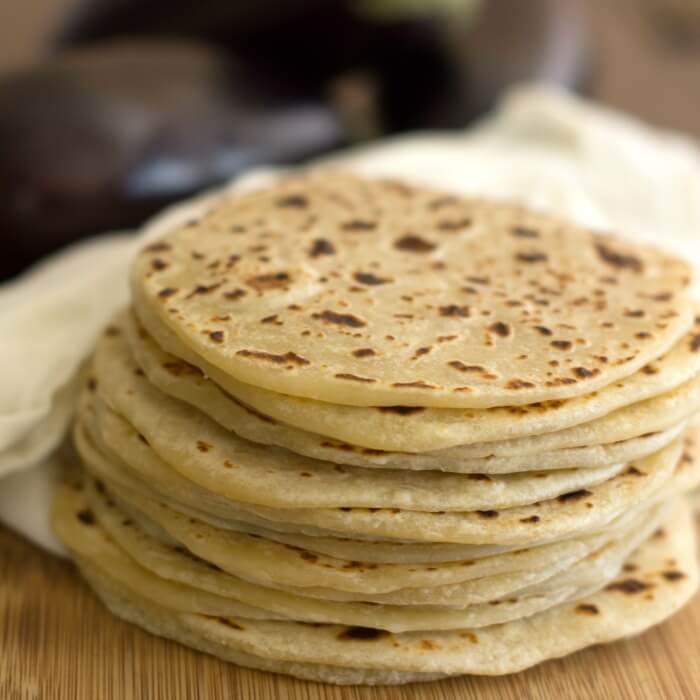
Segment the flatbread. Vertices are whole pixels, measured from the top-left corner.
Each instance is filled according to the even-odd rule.
[[[686,263],[650,248],[619,241],[516,206],[459,197],[399,183],[321,171],[280,181],[268,189],[238,197],[223,196],[206,215],[174,230],[144,250],[132,266],[132,291],[136,310],[148,309],[197,355],[240,381],[282,393],[341,404],[470,407],[512,406],[587,394],[631,374],[668,350],[690,326],[693,309],[688,292],[692,273]]]
[[[363,507],[434,511],[497,509],[525,505],[598,484],[622,472],[623,464],[590,469],[516,473],[511,475],[469,475],[403,470],[371,469],[336,465],[307,458],[288,451],[247,441],[226,430],[198,411],[157,391],[140,373],[121,338],[117,337],[99,344],[94,362],[97,391],[110,406],[95,398],[97,429],[102,441],[114,454],[130,455],[130,445],[145,440],[156,454],[186,478],[215,493],[233,500],[274,507],[301,508]]]
[[[281,422],[278,438],[283,446],[292,449],[305,441],[304,436],[294,435],[288,426],[370,449],[421,452],[480,442],[501,441],[560,430],[593,420],[629,405],[669,392],[694,378],[700,369],[700,315],[691,330],[667,353],[635,373],[597,391],[579,397],[539,403],[535,405],[484,409],[465,409],[344,406],[284,395],[237,381],[193,353],[174,334],[163,329],[158,331],[158,344],[130,314],[119,317],[111,329],[124,329],[133,355],[152,383],[166,393],[192,404],[229,429],[240,434],[252,421],[246,414],[258,419],[260,436],[270,431]]]
[[[680,503],[674,513],[657,534],[646,541],[626,563],[625,572],[603,590],[571,603],[565,603],[532,617],[477,629],[394,634],[376,629],[333,625],[310,625],[281,621],[259,621],[237,617],[226,618],[179,612],[147,599],[113,579],[112,574],[92,562],[83,561],[81,568],[91,584],[115,612],[153,631],[176,639],[229,660],[271,670],[273,661],[282,660],[279,670],[314,678],[308,666],[300,673],[293,664],[319,664],[347,669],[363,669],[365,673],[333,676],[329,670],[316,678],[355,682],[401,682],[402,676],[372,675],[371,670],[389,673],[463,674],[500,674],[518,671],[547,659],[561,656],[586,646],[638,633],[668,617],[685,603],[696,590],[698,581],[694,533],[688,508]],[[268,664],[255,665],[257,658],[268,659]]]
[[[392,538],[400,540],[476,544],[523,545],[568,537],[602,526],[659,491],[678,472],[684,491],[695,484],[700,467],[692,460],[680,460],[683,444],[678,442],[628,468],[620,474],[599,485],[536,504],[497,511],[446,512],[405,511],[400,509],[316,508],[272,508],[223,499],[185,479],[158,458],[150,447],[141,441],[130,442],[128,463],[113,453],[106,456],[93,447],[79,429],[76,435],[78,449],[87,466],[107,481],[114,480],[115,474],[123,474],[127,484],[134,488],[130,471],[137,476],[138,488],[155,489],[169,501],[177,502],[180,509],[215,525],[225,527],[226,518],[273,528],[291,529],[306,534],[342,534],[373,539]]]

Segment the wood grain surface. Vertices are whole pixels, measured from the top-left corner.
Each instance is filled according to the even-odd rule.
[[[335,687],[294,680],[283,676],[242,669],[146,633],[111,616],[78,577],[72,565],[40,551],[4,528],[0,528],[0,699],[5,700],[280,700],[507,700],[550,699],[603,700],[687,700],[700,697],[700,596],[671,620],[640,637],[587,650],[561,660],[550,661],[523,673],[499,678],[465,677],[432,683],[383,688]]]

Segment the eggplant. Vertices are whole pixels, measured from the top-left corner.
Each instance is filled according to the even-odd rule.
[[[57,34],[58,46],[94,41],[117,35],[194,36],[227,48],[266,81],[272,75],[283,77],[284,82],[321,97],[338,94],[333,86],[353,78],[367,86],[378,121],[376,133],[388,133],[410,129],[462,127],[489,109],[504,89],[521,80],[541,80],[584,93],[591,70],[588,33],[576,0],[490,0],[455,2],[399,0],[204,0],[194,4],[187,0],[113,0],[109,3],[85,0]]]
[[[0,79],[0,228],[4,253],[0,260],[0,279],[15,274],[32,261],[77,238],[107,230],[134,227],[164,205],[229,179],[259,164],[292,164],[347,144],[350,139],[343,118],[334,107],[295,89],[293,93],[276,82],[264,83],[224,51],[190,42],[172,41],[111,43],[68,52],[38,67]]]

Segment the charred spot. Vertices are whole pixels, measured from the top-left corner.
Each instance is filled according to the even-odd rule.
[[[144,444],[148,446],[151,444],[149,442],[143,434],[139,433],[138,435],[138,439]]]
[[[645,331],[640,331],[642,332],[637,332],[635,335],[636,338],[641,340],[646,339],[652,338],[653,334],[649,332]]]
[[[467,364],[459,360],[452,360],[447,363],[447,365],[459,371],[466,373],[476,373],[485,379],[496,379],[498,376],[490,372],[484,367],[480,365]]]
[[[82,523],[86,525],[91,525],[95,524],[96,520],[95,516],[92,510],[88,508],[79,511],[76,515],[77,519]]]
[[[278,364],[294,364],[300,366],[305,366],[310,364],[309,360],[293,352],[288,352],[284,354],[275,354],[262,351],[246,350],[238,350],[236,355],[247,358],[264,360]]]
[[[247,293],[246,291],[240,288],[224,292],[223,297],[229,300],[236,300],[246,295]]]
[[[583,603],[578,605],[575,609],[577,613],[581,614],[592,615],[598,615],[600,611],[596,605]]]
[[[157,292],[157,296],[162,299],[166,299],[178,293],[178,289],[170,287],[166,287]]]
[[[525,251],[517,253],[515,257],[517,261],[525,263],[529,263],[546,262],[548,259],[548,255],[541,251]]]
[[[700,348],[700,334],[693,334],[690,338],[689,347],[692,352],[697,352]]]
[[[162,271],[168,267],[168,263],[160,258],[155,258],[151,260],[151,266],[153,270],[158,271]]]
[[[646,473],[639,470],[636,466],[632,465],[624,472],[624,475],[629,476],[646,476]]]
[[[452,232],[461,230],[470,227],[472,224],[472,220],[467,217],[463,217],[465,218],[450,220],[446,219],[439,222],[438,221],[437,228],[442,231]]]
[[[643,263],[638,257],[628,254],[621,253],[615,250],[605,243],[599,242],[595,244],[595,249],[599,257],[606,263],[616,268],[623,269],[628,269],[640,274],[643,270]]]
[[[414,360],[431,352],[432,348],[431,346],[425,346],[416,349],[411,359]]]
[[[645,316],[644,310],[640,309],[625,309],[624,316],[634,318],[641,318]]]
[[[365,321],[351,314],[343,314],[328,310],[321,311],[323,312],[311,314],[313,319],[344,326],[358,328],[366,326]]]
[[[372,378],[364,377],[349,373],[338,373],[334,375],[337,379],[341,379],[358,382],[365,383],[374,383],[378,380]]]
[[[510,231],[513,236],[520,238],[530,239],[534,239],[539,238],[539,232],[532,228],[523,226],[513,226]]]
[[[307,550],[304,550],[299,553],[300,558],[311,563],[314,563],[318,561],[319,557],[315,554]]]
[[[550,342],[550,346],[560,350],[570,350],[573,345],[571,341],[565,340],[554,340]]]
[[[389,636],[390,635],[389,631],[372,628],[362,627],[356,626],[358,627],[349,627],[339,634],[337,638],[342,641],[375,641]]]
[[[499,513],[495,510],[477,510],[476,512],[479,517],[486,519],[493,519],[498,517]]]
[[[521,524],[522,523],[529,524],[535,524],[540,522],[541,518],[537,515],[533,515],[525,518],[520,519]]]
[[[365,285],[371,286],[375,286],[385,284],[391,282],[391,278],[383,278],[373,274],[374,273],[368,273],[358,272],[353,275],[354,279],[358,282]]]
[[[648,590],[653,587],[650,583],[643,582],[635,578],[629,578],[614,582],[606,586],[605,590],[621,592],[627,594],[634,594]]]
[[[408,234],[394,241],[394,247],[399,250],[417,253],[427,253],[433,251],[437,246],[434,244],[415,234]]]
[[[87,387],[89,391],[94,392],[95,392],[96,389],[98,385],[96,378],[92,377],[90,377],[87,382]]]
[[[225,335],[224,331],[220,330],[211,331],[207,334],[211,340],[216,343],[221,343],[225,340]]]
[[[431,210],[437,210],[456,203],[458,201],[456,197],[448,195],[436,198],[428,203],[428,208]]]
[[[278,200],[277,201],[277,206],[284,208],[305,208],[308,206],[309,202],[306,196],[299,194],[291,194]]]
[[[352,354],[354,357],[361,358],[375,356],[376,352],[371,348],[361,348],[353,351]]]
[[[430,390],[437,388],[435,385],[426,382],[422,380],[417,380],[410,382],[397,382],[392,384],[393,387],[398,388],[414,388]]]
[[[500,321],[494,323],[489,326],[489,330],[501,337],[507,337],[512,334],[512,330],[509,324]]]
[[[470,316],[470,307],[465,305],[459,305],[452,304],[439,307],[439,313],[441,317],[455,318],[460,317],[465,318]]]
[[[574,491],[563,494],[557,497],[557,500],[562,503],[576,502],[577,501],[588,496],[592,495],[592,492],[585,489],[581,489]]]
[[[144,248],[142,252],[166,252],[171,250],[172,248],[170,244],[163,242],[156,242],[149,245]]]
[[[532,388],[536,385],[531,382],[517,378],[509,380],[506,384],[506,388],[515,390],[527,388]]]
[[[680,571],[676,570],[668,570],[661,573],[664,579],[670,582],[674,582],[686,578],[686,574]]]
[[[278,322],[278,314],[274,314],[269,316],[265,317],[260,320],[260,323],[265,324],[269,324],[273,323],[280,326],[280,322]]]
[[[360,232],[375,230],[377,226],[376,222],[370,220],[356,219],[344,222],[341,227],[343,231]]]
[[[536,326],[534,327],[537,332],[544,336],[551,336],[554,332],[549,328],[545,326]]]
[[[582,366],[575,367],[570,371],[577,377],[583,379],[590,378],[596,376],[601,371],[597,369],[589,369]]]
[[[196,443],[197,449],[201,452],[205,453],[209,451],[213,446],[205,441],[199,440]]]
[[[310,257],[314,258],[322,256],[334,255],[336,252],[334,245],[327,239],[318,238],[314,240],[309,253]]]
[[[264,274],[252,277],[246,280],[247,285],[259,291],[286,287],[289,283],[291,281],[290,276],[287,272],[274,273]]]
[[[223,282],[219,281],[210,285],[197,285],[184,299],[188,300],[196,296],[205,295],[210,293],[222,286]]]

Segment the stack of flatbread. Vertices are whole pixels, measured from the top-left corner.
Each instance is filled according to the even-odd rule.
[[[683,495],[700,481],[688,424],[700,407],[700,323],[689,290],[691,273],[686,263],[655,250],[604,236],[510,204],[463,198],[395,182],[321,170],[289,178],[256,193],[221,196],[204,215],[179,225],[141,252],[132,268],[132,305],[106,328],[97,345],[82,393],[74,440],[83,467],[68,475],[57,497],[53,524],[90,584],[114,613],[153,632],[245,666],[336,683],[389,684],[466,674],[505,674],[594,644],[641,632],[671,615],[691,597],[699,581],[691,516]]]

